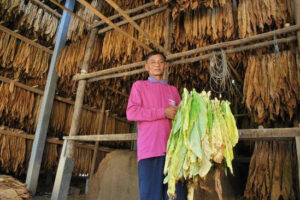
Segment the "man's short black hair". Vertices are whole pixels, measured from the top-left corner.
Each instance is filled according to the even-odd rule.
[[[152,51],[146,55],[145,54],[144,60],[147,61],[148,61],[149,58],[154,55],[161,55],[164,59],[165,62],[166,60],[166,55],[165,57],[164,53],[157,51],[153,50],[155,51]]]

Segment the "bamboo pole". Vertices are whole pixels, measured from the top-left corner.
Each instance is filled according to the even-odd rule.
[[[147,3],[141,6],[131,9],[124,11],[128,14],[131,14],[139,11],[150,7],[155,5],[154,2],[149,2],[151,3]],[[105,21],[102,20],[97,22],[93,25],[91,26],[94,28],[95,28],[101,25],[105,24]],[[121,15],[119,12],[118,14],[116,14],[112,16],[108,17],[108,19],[112,21],[113,20],[118,18],[122,16]]]
[[[88,82],[92,82],[102,80],[119,77],[128,76],[136,74],[145,72],[146,70],[143,68],[139,68],[141,69],[138,69],[122,73],[111,74],[89,79]],[[269,41],[268,41],[245,46],[227,50],[224,52],[227,54],[232,53],[236,53],[242,51],[259,48],[272,45],[275,44],[273,40]],[[171,66],[175,65],[191,63],[211,58],[214,55],[221,55],[221,52],[217,52],[215,53],[211,53],[200,56],[185,59],[171,62],[170,65]],[[276,40],[277,44],[290,42],[296,40],[296,36],[292,36],[287,38],[278,39]],[[232,70],[235,75],[237,75],[238,80],[241,80],[241,77],[239,77],[238,73],[233,70]]]
[[[167,9],[168,6],[166,4],[165,6],[151,10],[151,11],[141,14],[137,15],[133,17],[131,18],[136,21],[137,20],[145,18],[161,12]],[[100,34],[104,33],[113,29],[113,27],[109,26],[99,30],[98,33],[99,34]],[[124,21],[121,21],[115,24],[118,26],[120,26],[130,23],[126,20],[122,20]]]
[[[88,25],[89,26],[93,25],[92,24],[81,17],[73,12],[69,9],[59,3],[55,0],[50,0],[51,2],[60,8],[66,11],[72,15],[73,17],[77,18],[81,21]]]
[[[99,141],[96,141],[94,150],[93,155],[92,163],[90,172],[90,176],[94,176],[93,175],[95,171],[95,168],[97,157],[99,145]],[[102,106],[100,111],[100,115],[98,131],[97,135],[100,135],[102,131],[104,117],[105,109],[105,104],[106,100],[104,99],[102,103]]]
[[[50,54],[51,54],[54,52],[48,48],[37,43],[32,40],[29,39],[9,29],[1,25],[0,26],[0,30],[7,33],[7,34],[12,35],[12,36],[21,40],[24,42],[29,44],[46,52]]]
[[[239,45],[258,40],[267,38],[274,37],[274,34],[278,35],[299,30],[300,30],[300,25],[294,25],[296,26],[292,26],[274,31],[269,32],[252,36],[248,38],[230,41],[229,42],[219,43],[212,45],[191,50],[179,53],[173,54],[167,56],[167,60],[171,60],[177,58],[186,56],[210,50],[218,49],[223,48],[230,46],[234,46]],[[93,78],[99,76],[108,74],[122,70],[127,70],[132,68],[139,67],[143,66],[145,64],[145,60],[140,62],[132,63],[133,64],[128,64],[117,67],[99,71],[86,74],[80,74],[74,75],[73,80],[77,80]]]
[[[110,20],[106,17],[100,12],[88,3],[87,1],[83,0],[76,0],[79,2],[90,10],[96,15],[100,18],[119,32],[124,35],[136,42],[137,44],[141,46],[147,50],[151,50],[151,48],[140,41],[136,39],[126,32],[121,29],[117,26]]]
[[[112,0],[105,0],[105,1],[121,14],[132,26],[148,40],[157,48],[161,51],[167,55],[168,55],[171,53],[167,50],[154,40],[153,40],[149,34],[145,31],[122,9]]]
[[[74,112],[72,117],[72,121],[69,135],[72,136],[77,135],[78,131],[79,125],[82,108],[83,101],[86,83],[86,80],[82,80],[80,81],[79,81],[77,90],[75,103],[74,108]],[[87,45],[83,63],[82,66],[82,73],[86,73],[88,70],[90,57],[92,52],[97,30],[93,29],[89,38]],[[69,142],[67,146],[66,155],[67,158],[73,158],[74,150],[74,142]]]
[[[43,8],[54,15],[58,18],[61,18],[62,16],[62,15],[48,6],[38,0],[30,0],[32,3],[37,5]]]

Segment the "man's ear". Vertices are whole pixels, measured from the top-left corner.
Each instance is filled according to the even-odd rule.
[[[149,71],[149,67],[147,63],[146,63],[144,67],[145,67],[146,71]]]

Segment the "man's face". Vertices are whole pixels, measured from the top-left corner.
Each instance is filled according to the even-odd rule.
[[[146,61],[145,68],[148,72],[150,76],[163,76],[164,71],[166,67],[166,62],[164,60],[163,56],[159,54],[157,54],[152,56]]]

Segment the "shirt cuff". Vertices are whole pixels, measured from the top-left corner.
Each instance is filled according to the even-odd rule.
[[[159,108],[157,111],[157,117],[158,119],[162,119],[166,118],[164,110],[166,109],[163,108]]]

